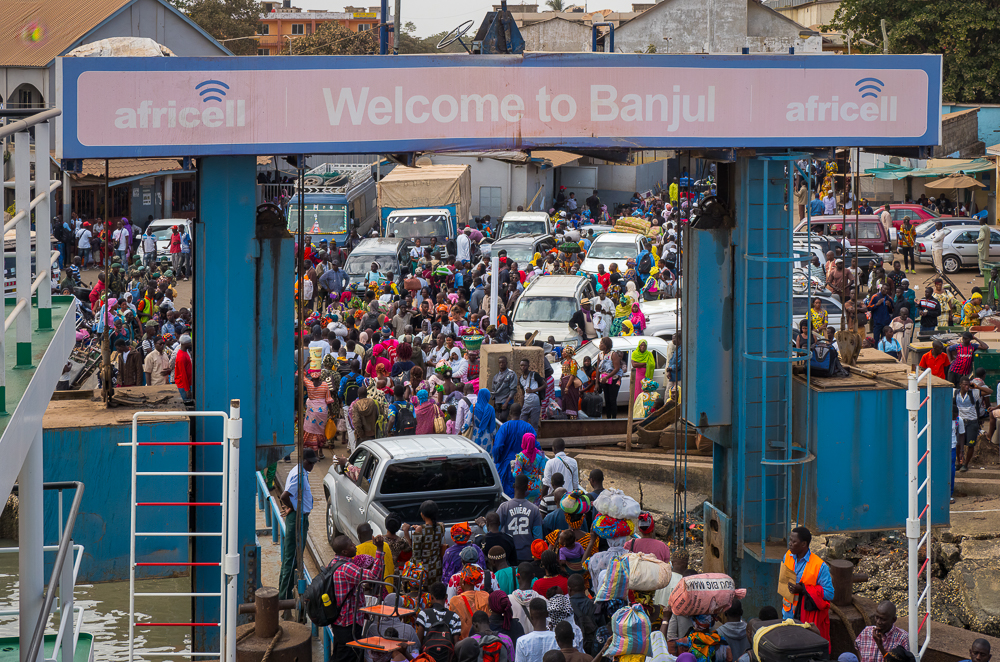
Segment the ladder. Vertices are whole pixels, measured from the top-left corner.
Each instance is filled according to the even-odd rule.
[[[176,657],[217,659],[226,662],[234,662],[237,612],[237,584],[240,562],[238,550],[238,490],[239,444],[242,434],[239,400],[233,399],[229,413],[218,411],[163,411],[134,413],[132,421],[132,441],[119,446],[131,446],[131,505],[128,662],[133,662],[135,658]],[[213,567],[219,570],[219,592],[136,592],[136,567]],[[135,627],[220,627],[221,651],[207,651],[165,652],[135,649]],[[220,561],[138,562],[136,558],[136,539],[141,538],[177,538],[210,537],[219,538]],[[140,479],[168,476],[181,477],[215,477],[220,479],[220,493],[217,501],[182,502],[162,501],[138,501]],[[178,597],[219,600],[219,622],[149,622],[136,620],[136,599],[146,600]],[[138,466],[139,448],[148,446],[168,447],[187,452],[193,447],[222,447],[222,460],[218,471],[158,471]],[[222,436],[212,441],[138,441],[138,423],[143,419],[161,419],[166,418],[221,418],[223,422]],[[219,529],[210,531],[185,531],[137,530],[137,514],[140,508],[145,510],[151,508],[209,508],[218,510]]]
[[[931,483],[930,479],[932,412],[931,402],[932,378],[931,372],[929,368],[918,375],[912,373],[908,374],[908,385],[906,399],[908,414],[908,514],[906,522],[906,535],[908,539],[908,625],[909,647],[919,662],[930,643],[931,633],[931,506]],[[920,400],[920,382],[926,380],[926,396]],[[921,409],[925,409],[925,426],[919,427],[919,415]],[[924,562],[919,566],[920,547],[924,548]],[[924,589],[920,591],[920,576],[924,574]],[[921,629],[925,634],[923,643],[919,646]],[[920,454],[921,440],[926,449]],[[919,612],[923,608],[922,619]],[[924,478],[920,480],[922,470]]]

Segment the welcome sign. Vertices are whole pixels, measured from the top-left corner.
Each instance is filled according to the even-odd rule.
[[[521,56],[316,56],[199,58],[61,58],[56,62],[62,111],[59,151],[60,158],[184,156],[223,154],[322,153],[535,148],[647,148],[891,146],[923,146],[940,144],[941,64],[940,56],[897,56],[781,55],[713,56],[538,53]]]

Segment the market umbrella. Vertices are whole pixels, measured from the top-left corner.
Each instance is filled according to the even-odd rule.
[[[956,204],[958,200],[957,190],[964,189],[979,187],[985,189],[985,185],[978,181],[974,178],[962,173],[954,173],[933,181],[925,183],[925,188],[938,189],[953,189]]]

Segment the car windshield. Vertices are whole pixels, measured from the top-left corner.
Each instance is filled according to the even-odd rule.
[[[356,253],[349,256],[343,268],[349,276],[355,276],[367,274],[370,270],[373,262],[378,265],[378,271],[381,273],[389,272],[394,274],[399,272],[399,265],[395,255],[358,254]]]
[[[633,243],[603,242],[595,242],[587,254],[587,258],[598,259],[633,259],[637,257],[638,251],[637,246]]]
[[[916,226],[915,232],[918,237],[929,235],[934,230],[936,221],[929,220],[923,222]]]
[[[392,236],[412,239],[417,238],[438,237],[439,241],[449,236],[449,216],[436,214],[434,215],[417,215],[395,216],[389,219],[386,236]]]
[[[509,221],[503,221],[499,237],[501,238],[520,233],[534,234],[546,234],[545,221],[517,220],[511,220]]]
[[[512,260],[520,265],[525,265],[534,258],[532,246],[526,246],[516,245],[514,246],[501,246],[496,249],[498,251],[506,251],[508,259]]]
[[[580,307],[578,302],[575,298],[537,296],[522,298],[514,316],[514,321],[523,323],[530,322],[567,322]]]
[[[347,216],[345,204],[304,204],[305,232],[311,234],[324,234],[345,233],[347,228]],[[288,230],[294,234],[298,231],[299,216],[297,203],[289,206],[288,217]]]
[[[169,241],[172,231],[170,228],[163,228],[159,229],[153,230],[150,234],[155,237],[157,241]]]
[[[494,479],[490,465],[485,458],[478,457],[460,457],[441,460],[435,459],[401,462],[388,465],[380,490],[382,495],[393,495],[432,491],[458,491],[470,489],[493,487]]]

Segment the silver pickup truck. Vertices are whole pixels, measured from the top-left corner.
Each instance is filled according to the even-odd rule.
[[[346,469],[335,463],[322,480],[327,502],[326,528],[329,542],[342,533],[357,542],[357,526],[365,522],[370,524],[375,535],[385,532],[385,517],[391,512],[399,513],[404,521],[412,525],[423,524],[418,510],[425,500],[434,500],[439,508],[439,520],[448,528],[455,523],[474,520],[496,510],[505,498],[498,475],[490,454],[472,441],[458,435],[421,435],[384,438],[363,442],[349,458]]]

